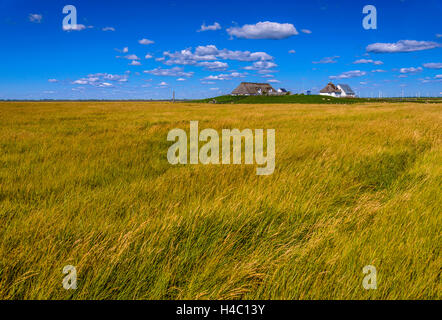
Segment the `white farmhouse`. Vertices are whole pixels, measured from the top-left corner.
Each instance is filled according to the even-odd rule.
[[[341,89],[341,97],[352,97],[352,98],[356,97],[356,96],[355,92],[351,89],[349,85],[345,84],[338,84],[337,86],[340,91]]]

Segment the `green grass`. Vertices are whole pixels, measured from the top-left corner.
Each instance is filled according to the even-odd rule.
[[[225,103],[234,104],[279,104],[283,103],[298,104],[348,104],[371,103],[396,103],[400,102],[405,103],[442,103],[442,98],[363,98],[338,98],[316,95],[296,95],[274,96],[235,96],[225,95],[212,98],[191,101],[195,103],[210,103],[214,100],[220,104],[227,104]]]
[[[441,132],[442,104],[423,104],[413,103],[348,105],[220,104],[121,102],[0,102],[0,299],[437,299],[441,298],[442,161]],[[201,128],[276,129],[276,169],[272,176],[256,176],[255,166],[220,166],[208,165],[171,166],[167,161],[167,132],[173,128],[189,129],[189,120],[199,120]],[[78,290],[65,291],[62,286],[64,265],[75,265],[78,272]],[[367,291],[362,288],[363,268],[373,264],[378,270],[378,290]]]

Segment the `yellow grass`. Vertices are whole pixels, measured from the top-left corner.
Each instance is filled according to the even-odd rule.
[[[40,103],[9,102],[0,105],[0,299],[416,299],[441,298],[442,162],[441,136],[442,104],[288,105],[211,105],[132,102],[62,102]],[[272,176],[257,176],[254,165],[205,165],[171,166],[167,161],[167,132],[174,128],[188,129],[190,120],[198,120],[200,129],[276,129],[276,169]],[[62,286],[64,265],[74,265],[78,272],[78,289],[66,291]],[[365,265],[376,266],[378,274],[378,289],[367,291],[362,286]]]

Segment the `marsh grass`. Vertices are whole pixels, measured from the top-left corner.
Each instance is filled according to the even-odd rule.
[[[441,104],[287,105],[225,105],[130,102],[10,102],[0,104],[0,299],[416,299],[441,298],[442,161],[441,138]],[[255,166],[171,166],[167,161],[167,132],[173,128],[189,129],[189,120],[198,120],[200,128],[276,129],[276,169],[272,176],[256,176]],[[62,286],[63,266],[75,265],[78,272],[78,290],[65,291]],[[378,269],[378,290],[367,291],[362,288],[363,268],[372,264]]]

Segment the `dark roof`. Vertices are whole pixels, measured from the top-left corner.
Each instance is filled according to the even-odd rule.
[[[341,92],[334,84],[330,82],[331,83],[328,83],[326,87],[321,90],[320,93],[341,93]]]
[[[343,91],[348,95],[353,95],[355,94],[353,90],[351,89],[349,85],[345,84],[338,84]]]
[[[282,92],[286,92],[288,91],[284,88],[283,88],[278,89]]]
[[[232,91],[232,94],[243,95],[249,94],[250,95],[259,94],[259,90],[261,90],[261,93],[266,93],[271,91],[275,91],[272,86],[267,83],[260,83],[242,82],[236,89]]]

